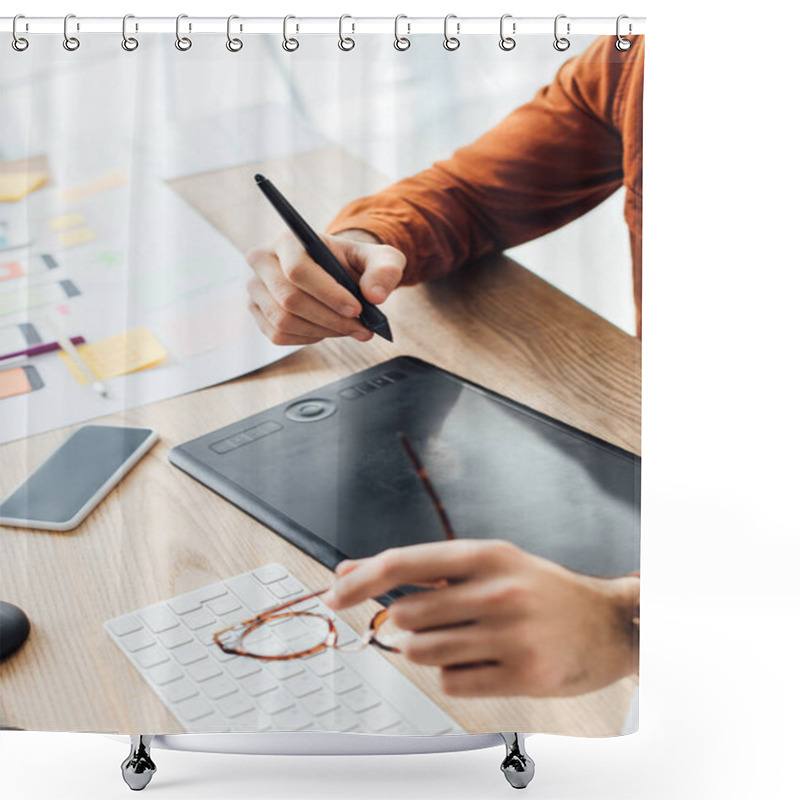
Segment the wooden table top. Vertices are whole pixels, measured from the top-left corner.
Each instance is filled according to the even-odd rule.
[[[391,321],[396,343],[334,339],[305,348],[263,369],[227,383],[104,418],[103,422],[155,427],[161,441],[75,531],[61,533],[4,527],[0,533],[0,597],[25,609],[32,622],[32,633],[23,648],[0,666],[0,726],[29,729],[133,733],[183,733],[182,729],[102,628],[104,620],[274,561],[282,562],[308,586],[326,585],[332,573],[301,551],[169,464],[166,455],[173,446],[397,355],[417,356],[635,453],[640,451],[640,343],[508,258],[495,255],[434,282],[398,290],[383,307]],[[336,147],[173,181],[172,186],[243,250],[270,239],[279,225],[259,205],[242,201],[239,187],[258,170],[272,176],[315,226],[322,227],[344,201],[375,190],[387,181]],[[390,655],[389,659],[469,732],[532,730],[592,736],[614,735],[620,731],[635,681],[632,677],[590,694],[570,699],[455,699],[438,689],[437,671]],[[71,427],[3,445],[0,489],[4,496],[69,434]],[[379,605],[372,600],[341,615],[357,629],[363,629]],[[303,183],[299,175],[314,175],[314,183]]]

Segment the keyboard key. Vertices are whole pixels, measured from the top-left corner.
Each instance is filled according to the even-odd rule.
[[[222,711],[225,716],[229,718],[236,718],[248,712],[255,711],[255,706],[251,699],[243,693],[239,691],[236,695],[227,699],[222,707]]]
[[[148,676],[155,684],[160,686],[176,680],[184,676],[184,671],[178,666],[172,662],[168,662],[154,668],[148,672]]]
[[[151,645],[156,642],[149,633],[143,629],[128,634],[120,638],[120,640],[125,648],[131,652],[135,652]]]
[[[267,662],[269,671],[277,678],[282,681],[293,676],[303,672],[305,669],[299,660],[290,660],[286,661],[281,661]]]
[[[306,697],[303,702],[305,708],[315,715],[321,715],[340,707],[340,703],[338,699],[329,688],[325,687],[320,691]]]
[[[362,685],[363,682],[353,670],[345,667],[341,671],[337,672],[331,680],[332,685],[337,694],[341,694],[349,691]]]
[[[226,584],[239,600],[253,612],[257,614],[276,605],[276,597],[263,585],[247,574],[227,581]]]
[[[265,711],[271,715],[295,705],[295,699],[287,692],[281,688],[277,689],[259,697],[259,706]]]
[[[232,661],[227,665],[226,669],[229,675],[237,680],[258,672],[263,672],[263,666],[261,662],[255,659],[242,656]]]
[[[166,647],[170,649],[192,642],[193,636],[183,628],[179,627],[165,631],[158,635],[159,641]]]
[[[340,700],[352,710],[356,712],[361,712],[378,705],[381,703],[381,698],[376,692],[366,685],[362,685],[345,693],[338,692]]]
[[[170,702],[178,703],[199,693],[197,688],[185,677],[178,681],[167,684],[162,690],[164,697]]]
[[[227,614],[242,608],[241,603],[231,594],[227,594],[222,597],[208,602],[206,607],[219,617],[223,616]]]
[[[207,696],[213,700],[218,700],[231,694],[237,692],[237,688],[234,682],[224,675],[223,675],[207,680],[200,684],[200,687]]]
[[[304,593],[304,588],[294,577],[288,577],[283,580],[274,583],[270,585],[271,591],[280,599],[286,600],[292,596]]]
[[[361,716],[362,722],[370,730],[377,733],[382,731],[401,722],[401,718],[393,708],[386,703],[382,703],[377,706],[364,711]]]
[[[311,715],[300,706],[293,706],[272,715],[271,720],[272,726],[277,730],[297,730],[312,725],[316,722]]]
[[[239,680],[239,686],[252,696],[257,697],[278,688],[279,684],[272,675],[263,670]]]
[[[355,729],[359,724],[359,720],[357,716],[347,709],[342,707],[339,707],[334,710],[320,715],[317,719],[317,727],[321,730],[340,732],[346,732]]]
[[[184,666],[200,660],[206,657],[207,653],[200,645],[195,642],[192,642],[178,647],[172,651],[173,657],[178,663]]]
[[[148,669],[163,663],[169,661],[169,657],[165,651],[158,645],[154,644],[146,648],[135,653],[134,656],[137,663],[142,669]]]
[[[184,701],[177,704],[177,709],[179,716],[188,721],[192,722],[208,716],[213,713],[213,707],[204,699],[200,695]]]
[[[344,669],[344,665],[341,656],[333,650],[329,648],[319,654],[307,658],[303,660],[311,671],[319,677],[325,677]]]
[[[197,682],[201,682],[222,674],[222,670],[216,662],[207,656],[202,660],[189,665],[186,671],[187,675]]]
[[[138,615],[152,632],[157,634],[170,629],[177,627],[179,622],[169,608],[159,605],[141,610]]]
[[[206,608],[202,607],[196,610],[188,612],[182,616],[182,621],[189,630],[195,631],[199,629],[217,623],[215,616]]]
[[[263,584],[267,585],[271,583],[289,577],[285,568],[277,564],[269,564],[255,570],[252,575]]]
[[[142,628],[142,624],[135,615],[127,615],[109,621],[106,626],[117,636],[124,636]]]
[[[298,698],[304,697],[323,688],[323,685],[318,678],[305,672],[283,681],[285,688]]]

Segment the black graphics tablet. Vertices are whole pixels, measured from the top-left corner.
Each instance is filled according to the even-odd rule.
[[[576,571],[605,577],[639,570],[640,460],[637,456],[420,360],[401,356],[174,448],[170,454],[171,462],[332,569],[342,558],[361,558],[391,547],[444,539],[438,516],[396,434],[408,434],[446,508],[458,538],[501,538]]]

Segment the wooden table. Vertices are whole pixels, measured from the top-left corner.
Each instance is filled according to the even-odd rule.
[[[393,345],[377,337],[365,345],[348,338],[329,340],[302,350],[262,370],[212,388],[109,416],[104,422],[155,427],[161,441],[77,530],[65,534],[4,527],[0,533],[0,597],[25,609],[34,627],[27,644],[0,667],[0,725],[27,729],[135,733],[182,733],[181,727],[107,635],[101,625],[106,619],[274,561],[282,562],[308,586],[324,585],[331,578],[328,569],[167,463],[170,447],[402,353],[418,356],[638,454],[640,446],[640,343],[509,259],[499,255],[471,265],[439,281],[397,291],[384,306],[396,338]],[[243,249],[268,239],[278,228],[273,216],[242,192],[256,170],[272,176],[315,226],[322,227],[344,200],[373,191],[386,181],[338,149],[333,148],[174,181],[172,186]],[[459,699],[447,697],[438,689],[437,672],[389,655],[392,661],[469,732],[531,730],[601,736],[619,733],[634,683],[632,678],[579,698],[538,700],[529,698]],[[2,446],[1,489],[3,496],[65,438],[71,429],[61,429]],[[372,600],[341,615],[361,630],[378,606]]]

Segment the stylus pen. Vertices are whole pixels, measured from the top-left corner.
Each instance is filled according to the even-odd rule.
[[[388,320],[379,308],[364,298],[357,283],[351,276],[321,239],[268,178],[256,173],[254,177],[260,189],[302,244],[308,255],[332,277],[355,297],[361,305],[362,311],[359,317],[360,322],[370,330],[392,343],[393,339]]]

